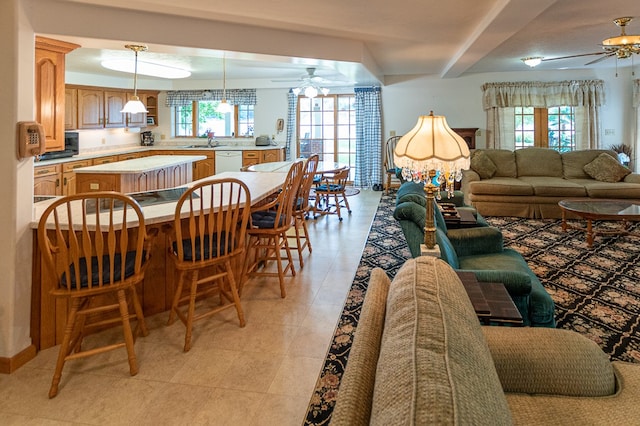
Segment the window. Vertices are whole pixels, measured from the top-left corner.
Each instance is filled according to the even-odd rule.
[[[535,147],[548,147],[563,152],[571,151],[576,148],[575,135],[575,112],[573,107],[564,106],[547,108],[519,107],[514,108],[515,116],[515,149],[537,146]]]
[[[312,99],[302,96],[298,98],[298,152],[298,156],[305,158],[314,153],[319,154],[321,161],[334,162],[350,166],[352,177],[355,170],[356,143],[355,108],[355,95],[351,94],[335,95],[319,96]]]
[[[219,101],[195,101],[188,105],[174,107],[174,133],[176,137],[207,137],[208,132],[214,132],[215,137],[231,137],[235,136],[244,137],[253,137],[254,125],[254,105],[234,105],[233,111],[229,113],[221,113],[217,111]]]

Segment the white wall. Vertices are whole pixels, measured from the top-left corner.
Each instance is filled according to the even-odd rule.
[[[478,148],[485,147],[486,114],[482,109],[482,95],[481,86],[488,82],[527,81],[557,81],[577,79],[600,79],[605,80],[606,104],[602,109],[601,119],[603,132],[602,139],[602,147],[625,142],[632,145],[633,123],[633,114],[631,94],[632,82],[631,68],[620,68],[616,78],[614,69],[597,70],[529,71],[514,73],[501,73],[477,74],[454,79],[440,79],[436,77],[422,77],[411,79],[392,79],[382,88],[383,110],[383,127],[385,138],[390,137],[390,131],[395,131],[399,136],[411,129],[416,123],[418,115],[427,115],[432,109],[436,115],[444,115],[450,127],[476,127],[480,129],[480,134],[475,141]],[[613,134],[604,136],[604,129],[613,129]]]

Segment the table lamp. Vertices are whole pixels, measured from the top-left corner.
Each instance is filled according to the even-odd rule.
[[[436,246],[434,208],[436,189],[440,198],[439,187],[432,182],[437,175],[439,184],[446,183],[446,187],[449,197],[453,196],[454,182],[462,179],[462,169],[468,168],[470,152],[467,143],[449,127],[444,116],[434,116],[432,110],[429,115],[420,116],[415,127],[404,135],[397,143],[394,152],[394,159],[396,166],[401,168],[403,177],[406,181],[423,182],[426,195],[426,218],[424,232],[424,246],[421,250],[422,254],[440,255]]]

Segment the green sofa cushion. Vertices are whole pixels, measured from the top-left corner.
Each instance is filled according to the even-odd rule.
[[[583,197],[588,196],[584,186],[559,177],[543,176],[525,176],[518,179],[531,185],[536,196],[563,197]]]
[[[408,182],[404,182],[397,191],[396,196],[396,205],[405,202],[413,202],[418,204],[424,207],[426,204],[426,198],[424,189],[424,185],[421,183]]]
[[[497,195],[503,195],[514,196],[512,195],[525,196],[534,195],[533,187],[528,183],[520,179],[507,177],[495,177],[491,179],[476,181],[470,183],[470,187],[474,195],[480,194]]]
[[[370,425],[411,424],[435,425],[439,424],[482,425],[489,424],[512,424],[511,414],[480,325],[466,292],[455,272],[441,260],[430,256],[423,256],[406,262],[392,281],[388,296],[385,323],[377,366]]]
[[[605,153],[615,159],[617,159],[616,152],[609,150],[600,150],[595,149],[591,150],[579,150],[562,153],[561,156],[563,164],[563,173],[565,179],[578,179],[591,178],[584,170],[584,166],[592,161],[601,154]]]
[[[494,176],[498,168],[484,151],[475,151],[471,157],[470,162],[470,168],[475,171],[479,175],[481,179],[489,179]]]
[[[560,153],[554,149],[530,147],[532,148],[516,149],[515,154],[518,177],[527,176],[538,176],[563,177],[563,165]]]
[[[517,170],[514,151],[503,149],[484,149],[474,151],[474,155],[479,152],[484,152],[496,166],[496,171],[493,177],[510,177],[514,178],[517,177]]]
[[[621,181],[627,175],[631,173],[629,169],[621,164],[615,159],[608,155],[603,153],[584,166],[584,171],[591,177],[599,181],[612,183]]]

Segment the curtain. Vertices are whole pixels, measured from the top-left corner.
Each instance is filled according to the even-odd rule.
[[[285,155],[285,159],[290,161],[291,157],[291,149],[296,139],[296,128],[297,94],[296,96],[290,88],[288,94],[288,98],[287,121],[286,132]]]
[[[354,185],[359,187],[370,188],[375,184],[382,184],[382,142],[381,119],[381,92],[380,87],[370,87],[368,88],[355,88],[356,151],[356,168],[354,180]]]
[[[635,123],[634,123],[632,139],[634,142],[634,147],[633,145],[631,164],[633,165],[635,173],[639,171],[638,162],[638,156],[637,154],[640,149],[640,79],[634,79],[633,82],[633,92],[632,105],[635,110]]]
[[[190,90],[168,91],[165,106],[170,107],[189,105],[192,101],[221,101],[223,98],[223,89],[204,89],[202,90]],[[257,102],[256,89],[228,89],[225,94],[227,102],[234,105],[255,105]]]
[[[600,107],[605,103],[604,80],[571,80],[558,82],[518,82],[486,83],[482,86],[483,94],[483,108],[487,113],[487,147],[494,148],[514,149],[514,121],[512,116],[514,107],[527,107],[546,108],[556,106],[573,106],[576,116],[576,149],[591,149],[599,147],[600,133]]]

